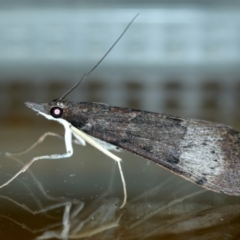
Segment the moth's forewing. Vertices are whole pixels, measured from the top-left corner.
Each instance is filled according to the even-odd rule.
[[[63,118],[79,129],[94,137],[124,149],[151,160],[173,172],[206,188],[219,192],[221,191],[233,195],[240,195],[240,133],[232,128],[224,125],[205,121],[186,119],[149,112],[109,106],[104,104],[94,103],[74,103],[66,102],[64,105],[64,111]]]

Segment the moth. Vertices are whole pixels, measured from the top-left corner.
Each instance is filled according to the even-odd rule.
[[[47,156],[42,156],[36,157],[24,166],[19,172],[3,185],[0,188],[7,185],[21,173],[27,170],[30,165],[34,162],[41,159],[51,159],[68,158],[73,154],[72,135],[80,145],[85,145],[86,142],[92,145],[107,155],[118,163],[120,173],[123,185],[124,199],[121,208],[125,205],[127,197],[126,185],[121,165],[121,159],[117,156],[111,153],[109,150],[123,149],[150,160],[174,173],[207,189],[217,192],[223,192],[230,195],[240,195],[240,132],[235,130],[231,127],[223,124],[200,120],[181,118],[158,113],[133,109],[117,107],[99,103],[79,102],[73,102],[65,101],[64,98],[74,89],[90,74],[103,59],[124,33],[135,18],[135,17],[110,49],[92,70],[81,79],[76,85],[60,98],[49,103],[26,103],[27,106],[50,120],[56,121],[63,125],[65,129],[65,137],[66,153]],[[42,140],[49,134],[45,134],[41,139]]]

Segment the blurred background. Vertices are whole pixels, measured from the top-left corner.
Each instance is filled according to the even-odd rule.
[[[71,101],[89,101],[102,102],[117,106],[136,108],[184,117],[202,119],[225,123],[239,130],[240,126],[240,47],[240,1],[211,0],[201,1],[187,0],[131,1],[61,0],[16,0],[6,1],[0,0],[0,97],[1,101],[0,116],[0,152],[14,152],[27,148],[45,132],[49,131],[63,133],[62,127],[37,115],[24,105],[24,101],[37,102],[48,102],[59,97],[64,93],[98,62],[111,46],[134,16],[140,14],[119,42],[100,65],[67,99]],[[109,196],[122,198],[122,189],[118,172],[111,160],[89,147],[84,148],[76,146],[74,155],[71,159],[55,161],[44,161],[34,164],[31,169],[48,191],[53,195],[64,198],[79,199],[85,203],[90,202],[109,188],[109,179],[114,178]],[[172,176],[168,172],[145,160],[127,153],[118,154],[122,159],[130,199],[148,191]],[[30,207],[34,201],[27,196],[38,196],[37,199],[43,201],[36,193],[36,182],[23,173],[20,178],[1,190],[1,194]],[[167,185],[168,193],[164,190],[148,201],[143,197],[146,206],[153,201],[161,202],[166,195],[173,194],[171,201],[182,198],[195,191],[201,191],[199,187],[185,181],[178,177],[173,177],[173,181]],[[227,234],[224,239],[239,239],[239,213],[231,221],[204,227],[210,231],[200,230],[204,240],[208,236],[218,236],[214,239],[223,239],[221,234]],[[238,202],[238,198],[207,192],[207,196],[193,201],[194,207],[190,209],[189,204],[184,207],[181,214],[185,213],[185,207],[192,213],[200,209],[198,204],[212,208],[231,206]],[[24,162],[37,155],[64,152],[64,146],[61,140],[49,138],[28,155],[21,157]],[[30,235],[25,236],[24,230],[7,218],[2,217],[0,235],[7,239],[12,239],[15,233],[23,239],[31,239]],[[2,153],[0,164],[0,181],[4,182],[20,169],[20,164],[8,159]],[[15,208],[10,214],[17,213],[26,216],[24,209],[19,209],[15,203],[2,198],[2,215],[9,216],[9,209]],[[188,229],[183,234],[181,239],[196,239],[196,228]],[[21,217],[17,222],[21,224],[28,225],[32,218],[27,215],[25,223]],[[176,182],[185,189],[179,196],[176,190]],[[179,234],[179,230],[170,233],[174,240],[175,234]],[[132,233],[126,234],[125,238],[131,239]],[[135,216],[140,212],[136,211],[131,217]],[[240,212],[231,208],[235,214]],[[223,231],[223,224],[228,229]],[[159,232],[153,235],[159,236]]]

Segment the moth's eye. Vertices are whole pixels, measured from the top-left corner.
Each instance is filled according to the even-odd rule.
[[[50,114],[55,118],[61,118],[63,113],[63,109],[59,107],[53,107],[52,109],[51,107]]]

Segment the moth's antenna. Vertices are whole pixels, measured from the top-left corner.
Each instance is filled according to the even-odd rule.
[[[99,61],[88,73],[83,75],[79,82],[78,82],[69,90],[61,97],[57,100],[60,101],[61,101],[77,87],[78,85],[92,73],[104,59],[114,47],[122,37],[133,22],[137,17],[140,14],[138,13],[130,22],[119,37],[118,38],[110,48]]]

